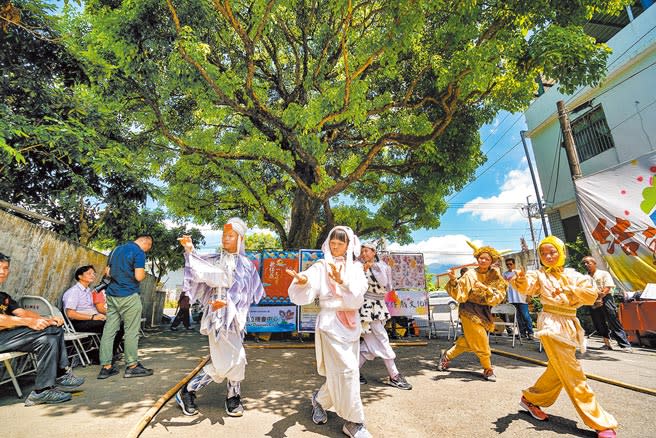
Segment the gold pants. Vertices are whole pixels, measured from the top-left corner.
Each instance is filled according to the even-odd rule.
[[[530,402],[538,406],[550,406],[555,402],[563,388],[564,388],[580,417],[587,426],[598,431],[617,428],[618,424],[615,418],[600,406],[593,391],[588,385],[580,363],[575,356],[576,348],[551,337],[543,335],[540,339],[548,358],[548,365],[546,370],[538,379],[534,385],[523,392],[524,397]]]
[[[487,331],[483,326],[475,322],[463,315],[461,322],[463,332],[463,336],[459,337],[451,348],[447,351],[446,356],[448,360],[453,359],[465,352],[472,352],[478,357],[481,364],[484,369],[492,369],[490,357],[491,353]]]

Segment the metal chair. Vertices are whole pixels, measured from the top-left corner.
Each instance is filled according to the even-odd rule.
[[[511,327],[512,336],[512,347],[514,348],[515,344],[515,340],[516,336],[519,340],[519,343],[522,344],[521,336],[520,338],[519,333],[519,328],[517,318],[516,309],[514,305],[507,303],[492,307],[491,312],[493,316],[497,316],[502,317],[502,321],[494,321],[495,326]],[[513,321],[507,321],[510,317]],[[490,337],[490,334],[487,335]]]
[[[0,361],[4,366],[7,376],[6,379],[4,373],[0,372],[0,385],[11,381],[19,398],[23,398],[23,394],[17,380],[18,377],[36,372],[36,360],[33,353],[13,351],[0,353]],[[15,362],[13,366],[11,361]]]
[[[437,326],[442,319],[436,321],[436,315],[443,314],[448,314],[448,321],[444,321],[448,324],[447,331],[447,340],[451,340],[451,335],[453,332],[453,339],[456,338],[458,329],[460,325],[460,321],[458,315],[458,304],[454,301],[437,303],[435,299],[429,299],[429,323],[428,338],[430,339],[433,334],[438,332]]]
[[[81,364],[85,366],[91,363],[82,340],[90,337],[90,333],[81,333],[71,332],[70,329],[62,312],[51,304],[44,298],[40,296],[33,296],[27,295],[20,298],[20,303],[22,308],[36,312],[45,317],[61,317],[64,321],[63,329],[65,330],[64,336],[64,340],[71,343],[75,352],[68,355],[69,359],[73,357],[77,356]]]

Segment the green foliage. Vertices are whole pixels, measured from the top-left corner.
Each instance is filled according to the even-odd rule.
[[[113,228],[114,235],[103,235],[97,242],[100,249],[110,249],[121,243],[135,239],[138,234],[149,234],[153,236],[153,246],[147,254],[148,262],[147,269],[156,279],[156,283],[160,283],[161,279],[166,273],[181,269],[184,265],[184,251],[177,239],[183,235],[191,235],[193,241],[197,246],[201,246],[206,242],[199,229],[180,225],[174,226],[166,226],[166,214],[161,210],[144,210],[132,212],[124,212],[126,218],[122,226]]]
[[[571,243],[565,243],[568,251],[567,265],[572,268],[582,273],[587,273],[585,267],[582,262],[583,258],[591,254],[591,253],[583,232],[580,232],[577,236],[575,242]]]
[[[285,248],[315,246],[335,223],[348,223],[364,238],[387,236],[404,242],[414,229],[436,227],[447,206],[444,199],[464,185],[483,161],[478,130],[500,110],[520,111],[530,103],[536,88],[535,77],[543,74],[559,81],[566,92],[579,85],[597,83],[603,76],[608,49],[582,34],[581,25],[595,12],[617,12],[628,0],[456,2],[442,0],[382,1],[305,0],[206,2],[183,0],[89,0],[84,13],[65,22],[68,48],[83,61],[94,90],[149,147],[150,160],[167,186],[163,199],[174,214],[218,225],[234,214],[275,230]]]
[[[56,231],[83,244],[89,244],[103,226],[111,226],[111,217],[140,207],[154,190],[148,178],[147,164],[136,137],[130,132],[130,144],[124,134],[130,130],[129,121],[123,123],[111,106],[100,103],[96,94],[89,93],[88,78],[79,63],[62,45],[56,17],[52,16],[53,6],[43,1],[15,0],[12,5],[18,12],[19,20],[0,31],[0,67],[3,73],[0,80],[0,151],[0,186],[4,200],[27,208],[63,222],[51,227]]]
[[[279,238],[271,233],[259,232],[260,233],[247,234],[245,242],[246,250],[249,251],[259,251],[265,249],[282,249],[281,243]]]

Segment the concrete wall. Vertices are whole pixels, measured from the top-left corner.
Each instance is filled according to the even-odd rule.
[[[92,264],[100,274],[107,264],[107,256],[101,253],[64,238],[55,233],[17,217],[0,209],[0,252],[11,257],[11,271],[8,279],[0,288],[16,299],[24,295],[36,295],[45,297],[52,303],[56,302],[63,292],[75,283],[73,276],[78,266]],[[144,307],[143,315],[146,319],[146,324],[150,325],[154,308],[157,315],[161,314],[163,303],[162,294],[156,292],[155,279],[150,275],[141,283],[141,294]],[[158,322],[160,316],[155,316],[154,321]]]
[[[525,113],[530,138],[545,200],[549,206],[548,214],[574,202],[574,192],[565,151],[560,147],[559,138],[560,130],[555,103],[559,100],[565,101],[568,111],[592,99],[593,107],[601,103],[616,146],[581,163],[582,175],[588,175],[641,156],[656,149],[656,94],[656,43],[656,7],[650,7],[611,39],[607,44],[614,50],[607,63],[608,69],[607,77],[599,87],[582,87],[570,96],[559,93],[556,85],[534,101]],[[586,112],[569,114],[572,121]],[[564,219],[569,216],[569,212],[559,211]]]

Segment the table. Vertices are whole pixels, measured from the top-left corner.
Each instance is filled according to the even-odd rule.
[[[620,304],[619,309],[619,317],[624,329],[631,340],[635,340],[642,345],[641,337],[650,331],[656,333],[656,301],[633,301]]]

